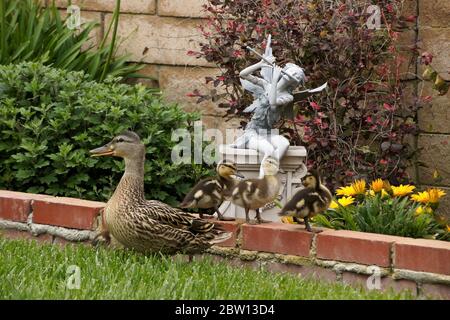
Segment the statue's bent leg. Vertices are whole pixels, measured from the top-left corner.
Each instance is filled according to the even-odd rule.
[[[261,136],[254,136],[249,139],[248,144],[248,148],[251,149],[255,150],[263,154],[263,158],[261,162],[263,162],[267,157],[271,156],[274,152],[274,148],[270,142],[268,140]],[[264,177],[264,173],[261,165],[260,172],[260,178]]]
[[[278,160],[280,162],[282,158],[286,153],[288,149],[290,144],[288,140],[284,136],[278,135],[274,135],[270,136],[270,141],[273,146],[274,150],[272,156]]]

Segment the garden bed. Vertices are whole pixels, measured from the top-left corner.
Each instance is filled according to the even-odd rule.
[[[275,271],[284,271],[308,276],[314,276],[334,282],[342,282],[354,285],[366,285],[367,279],[375,273],[380,276],[380,289],[385,290],[391,288],[397,290],[408,289],[414,294],[420,296],[430,295],[450,300],[450,242],[410,238],[340,230],[340,231],[325,229],[322,233],[312,234],[303,230],[303,226],[277,223],[258,225],[249,225],[238,222],[219,222],[228,230],[233,232],[233,237],[225,242],[210,249],[209,253],[238,264]],[[4,236],[12,238],[34,238],[48,242],[59,243],[66,243],[70,241],[85,242],[92,238],[98,223],[98,216],[105,203],[68,198],[64,198],[7,191],[0,191],[0,227]]]

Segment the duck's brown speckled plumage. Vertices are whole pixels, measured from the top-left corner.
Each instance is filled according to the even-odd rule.
[[[126,247],[143,252],[153,252],[174,253],[178,252],[191,253],[200,253],[215,243],[223,241],[230,237],[229,233],[223,231],[219,226],[170,206],[162,202],[154,200],[145,200],[143,179],[144,171],[145,148],[140,142],[138,136],[130,132],[121,135],[125,139],[130,138],[133,144],[132,149],[129,145],[125,147],[135,151],[133,155],[119,154],[119,149],[114,145],[117,138],[103,148],[113,148],[117,153],[107,154],[121,156],[125,158],[126,167],[125,172],[104,210],[104,217],[105,229],[120,243]],[[99,148],[90,152],[95,153]]]

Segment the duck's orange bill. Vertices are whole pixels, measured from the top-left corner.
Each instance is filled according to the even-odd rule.
[[[111,150],[109,146],[107,145],[88,151],[91,153],[91,157],[108,156],[112,155],[114,154],[114,150]]]

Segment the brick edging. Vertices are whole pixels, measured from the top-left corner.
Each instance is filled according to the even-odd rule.
[[[251,264],[266,264],[270,270],[287,271],[310,274],[314,271],[328,279],[335,276],[337,280],[349,283],[360,283],[366,280],[372,273],[370,266],[377,266],[383,283],[388,283],[390,287],[409,288],[421,293],[437,291],[442,298],[450,299],[450,242],[434,240],[416,239],[385,235],[342,230],[325,230],[315,235],[304,230],[304,226],[278,223],[270,223],[259,225],[244,224],[242,220],[236,221],[217,221],[224,229],[233,233],[232,238],[209,250],[214,254],[227,257]],[[98,224],[98,217],[105,204],[101,202],[89,201],[78,199],[0,190],[0,229],[7,229],[6,236],[17,237],[21,232],[29,238],[37,236],[41,239],[54,242],[73,241],[86,241],[91,239]]]

